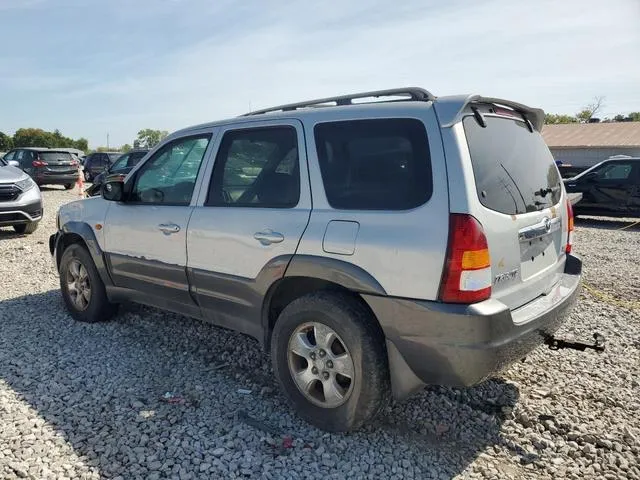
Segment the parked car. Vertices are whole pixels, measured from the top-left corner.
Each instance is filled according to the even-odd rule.
[[[90,196],[101,195],[101,186],[106,176],[113,174],[127,175],[138,162],[150,151],[146,149],[136,149],[121,155],[114,163],[101,173],[94,178],[91,186],[85,192]]]
[[[59,269],[62,299],[73,318],[90,323],[114,316],[120,302],[131,300],[195,317],[254,336],[271,354],[274,372],[286,397],[304,419],[329,432],[355,429],[378,413],[391,395],[399,401],[426,384],[472,386],[524,356],[555,333],[580,293],[581,261],[571,253],[572,211],[552,156],[540,135],[545,113],[514,102],[474,96],[435,97],[423,89],[410,88],[356,94],[260,110],[239,118],[197,126],[173,133],[126,177],[110,177],[103,186],[101,199],[80,200],[59,208],[57,233],[50,238],[50,249]]]
[[[15,161],[11,163],[0,158],[0,226],[12,226],[17,233],[24,234],[30,234],[36,231],[43,214],[43,208],[41,194],[32,178],[15,165]]]
[[[586,170],[580,174],[572,178],[564,180],[566,190],[571,193],[582,193],[582,199],[574,206],[575,215],[590,215],[620,217],[640,217],[640,158],[618,156],[604,161]]]
[[[12,149],[3,157],[5,161],[12,162],[17,162],[17,165],[33,179],[38,186],[45,185],[64,185],[66,190],[72,189],[79,177],[79,164],[72,154],[68,152],[40,147],[23,147]]]
[[[86,156],[83,166],[85,181],[91,182],[96,176],[104,171],[108,167],[113,164],[122,153],[118,152],[96,152]]]

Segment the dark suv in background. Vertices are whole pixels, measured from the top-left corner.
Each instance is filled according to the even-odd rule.
[[[122,154],[121,152],[97,152],[88,155],[85,159],[84,164],[84,174],[85,180],[91,182],[98,175],[115,162]]]
[[[90,196],[101,195],[101,186],[107,176],[113,174],[127,175],[143,157],[150,151],[146,149],[136,149],[121,155],[114,163],[101,173],[93,178],[92,185],[85,192]]]
[[[582,193],[582,198],[574,208],[575,215],[589,215],[619,217],[640,217],[640,158],[621,156],[616,156],[608,159],[586,170],[573,178],[563,180],[568,193]]]
[[[64,185],[65,189],[72,189],[79,176],[79,163],[75,156],[68,152],[45,148],[31,147],[15,148],[10,151],[3,157],[6,162],[17,162],[18,166],[32,178],[37,185]]]

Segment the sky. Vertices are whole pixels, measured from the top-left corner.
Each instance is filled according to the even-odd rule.
[[[532,2],[509,0],[403,0],[399,2],[370,0],[314,1],[259,0],[0,0],[0,131],[11,134],[20,127],[59,129],[65,136],[87,138],[91,147],[105,146],[108,134],[111,147],[133,142],[138,131],[144,128],[175,130],[191,125],[236,116],[252,109],[351,92],[407,86],[422,86],[436,95],[471,93],[511,99],[555,113],[575,113],[598,96],[605,96],[603,116],[640,110],[640,0],[539,0]]]

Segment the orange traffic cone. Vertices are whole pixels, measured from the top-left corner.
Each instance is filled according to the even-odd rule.
[[[80,165],[78,165],[78,173],[79,173],[77,182],[76,183],[78,187],[78,194],[81,198],[85,198],[84,185],[84,176],[82,171]]]

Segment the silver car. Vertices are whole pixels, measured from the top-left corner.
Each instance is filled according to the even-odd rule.
[[[35,182],[13,162],[0,158],[0,227],[7,226],[12,226],[17,233],[24,234],[30,234],[36,231],[43,214],[43,209],[41,193]]]
[[[472,95],[437,98],[421,88],[406,88],[334,97],[256,111],[241,117],[197,126],[173,133],[126,176],[107,178],[101,197],[74,202],[59,209],[58,230],[49,243],[59,269],[62,295],[71,315],[79,321],[95,322],[111,318],[121,301],[135,301],[195,317],[254,336],[271,354],[274,372],[286,397],[304,419],[328,431],[351,431],[376,415],[391,397],[399,401],[426,384],[474,385],[529,353],[560,326],[579,293],[581,261],[571,253],[572,213],[558,170],[541,136],[544,112],[514,102]]]

